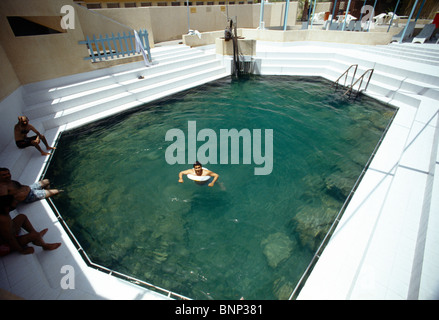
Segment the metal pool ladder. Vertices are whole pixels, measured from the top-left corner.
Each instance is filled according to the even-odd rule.
[[[374,69],[370,69],[366,70],[354,83],[356,73],[358,68],[358,64],[353,64],[341,75],[338,78],[333,84],[332,86],[336,85],[335,86],[337,90],[339,84],[340,78],[341,80],[344,75],[344,82],[343,87],[346,87],[346,85],[347,79],[349,75],[349,71],[353,68],[354,69],[353,74],[350,85],[347,86],[347,89],[344,93],[343,96],[347,95],[349,92],[349,97],[350,97],[355,85],[359,82],[360,82],[357,92],[355,97],[357,97],[361,91],[361,87],[364,79],[367,75],[369,75],[365,88],[362,90],[367,90],[370,80],[374,71]]]
[[[369,75],[365,88],[362,90],[367,90],[369,83],[374,71],[374,69],[368,69],[361,75],[359,79],[358,79],[350,86],[348,88],[343,95],[344,97],[348,92],[349,94],[349,98],[351,94],[355,85],[360,81],[360,83],[355,97],[357,97],[361,91],[361,87],[364,79],[367,74],[369,74]]]
[[[352,77],[351,83],[351,87],[353,82],[354,81],[358,66],[358,64],[353,64],[341,75],[339,77],[333,84],[332,86],[336,85],[336,89],[337,89],[339,84],[339,80],[345,75],[344,82],[343,86],[347,86],[346,85],[347,78],[352,67],[353,69],[354,67],[354,73]]]

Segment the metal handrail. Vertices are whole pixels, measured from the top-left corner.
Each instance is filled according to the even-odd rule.
[[[352,83],[355,78],[356,72],[357,72],[358,64],[353,64],[341,75],[339,77],[333,84],[332,86],[336,85],[336,90],[338,87],[339,81],[344,75],[345,77],[344,86],[346,86],[347,77],[350,69],[353,67],[355,67],[354,74],[352,78],[351,85],[352,87]]]
[[[357,97],[360,92],[361,92],[361,86],[363,82],[363,80],[366,74],[370,72],[368,80],[365,88],[363,89],[366,90],[368,86],[374,71],[374,69],[368,69],[361,75],[359,79],[358,79],[347,89],[343,95],[344,97],[349,91],[349,98],[355,85],[361,80],[360,84],[357,91]]]

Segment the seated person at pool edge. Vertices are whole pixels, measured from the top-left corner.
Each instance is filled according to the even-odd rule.
[[[17,251],[23,254],[30,254],[34,252],[34,247],[28,247],[27,244],[32,243],[43,248],[43,250],[56,250],[62,243],[46,243],[42,238],[48,230],[47,228],[39,232],[35,230],[27,217],[23,214],[19,214],[14,218],[12,220],[9,214],[13,200],[13,195],[7,195],[3,196],[0,196],[0,244],[2,247],[2,256],[12,251]],[[19,235],[21,228],[28,232],[27,234]]]
[[[11,175],[8,168],[0,168],[0,196],[8,195],[12,195],[14,198],[11,208],[15,208],[17,204],[22,202],[26,203],[30,203],[36,201],[44,199],[57,194],[63,190],[55,189],[49,189],[50,181],[46,179],[39,181],[29,186],[23,185],[17,181],[11,179]]]
[[[47,150],[52,150],[56,148],[49,146],[45,136],[38,132],[36,128],[29,123],[29,119],[25,116],[18,116],[18,123],[14,127],[14,133],[16,144],[18,148],[23,149],[30,146],[34,146],[43,156],[50,155],[50,153],[43,151],[39,145],[41,139],[45,145]],[[35,136],[29,137],[26,135],[32,130],[36,134]]]
[[[209,176],[213,177],[213,178],[212,182],[208,184],[209,187],[213,187],[215,183],[218,179],[219,175],[209,170],[205,169],[203,169],[201,164],[200,164],[197,160],[193,166],[193,169],[189,169],[184,171],[179,172],[179,182],[183,184],[183,175],[191,174],[199,176]]]

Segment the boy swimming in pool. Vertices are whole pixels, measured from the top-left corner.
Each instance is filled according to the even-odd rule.
[[[197,161],[193,164],[193,169],[184,170],[179,173],[179,182],[181,183],[185,182],[183,181],[183,177],[184,173],[186,175],[190,174],[198,176],[209,176],[213,177],[213,179],[208,185],[209,187],[213,187],[215,183],[218,179],[219,175],[211,171],[204,168],[205,169],[203,169],[201,164]]]

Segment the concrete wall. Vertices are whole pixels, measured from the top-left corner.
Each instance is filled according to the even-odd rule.
[[[271,30],[267,29],[263,30],[240,28],[238,30],[238,36],[243,37],[247,39],[267,41],[285,42],[300,41],[315,41],[341,43],[367,45],[384,45],[390,43],[392,36],[400,31],[402,27],[400,28],[393,28],[390,33],[377,31],[365,32],[335,31],[328,30],[324,31],[316,29],[314,30],[289,30],[285,31],[279,30]],[[201,38],[195,35],[184,35],[183,40],[184,44],[194,47],[199,46],[214,44],[216,38],[224,37],[224,31],[217,31],[213,32],[208,32],[201,34]]]
[[[125,9],[120,9],[78,10],[80,20],[84,36],[92,37],[93,35],[104,34],[109,34],[111,37],[111,33],[117,34],[119,32],[128,32],[133,29],[137,31],[140,29],[147,29],[149,36],[149,43],[152,48],[154,44],[154,35],[149,8],[123,8]]]
[[[2,0],[0,3],[0,42],[8,58],[8,61],[2,62],[0,67],[4,68],[9,62],[21,84],[52,78],[54,75],[58,76],[87,71],[88,67],[83,59],[87,54],[87,50],[82,46],[77,45],[78,40],[83,38],[82,30],[77,18],[75,28],[64,33],[32,36],[26,36],[16,37],[13,32],[7,20],[7,16],[61,16],[60,11],[62,6],[67,3],[73,5],[73,1],[59,0],[41,0],[37,1],[21,0]],[[4,96],[4,92],[0,95]]]
[[[13,67],[9,60],[9,59],[2,45],[0,43],[0,67],[2,76],[0,78],[0,101],[7,96],[6,95],[20,87],[21,83],[17,76]]]
[[[316,41],[367,45],[384,45],[390,43],[391,39],[394,34],[399,32],[400,29],[395,29],[388,33],[386,32],[362,32],[340,31],[332,31],[328,30],[324,31],[320,30],[289,30],[285,31],[269,30],[243,29],[241,31],[241,35],[246,38],[267,41],[277,41],[281,42],[288,41]]]
[[[75,4],[70,0],[1,0],[0,5],[0,42],[7,59],[1,59],[0,66],[2,70],[13,70],[15,74],[13,78],[18,80],[21,85],[54,78],[93,70],[104,67],[104,64],[93,64],[83,58],[89,55],[86,46],[78,44],[79,40],[84,40],[86,34],[90,34],[92,29],[99,25],[104,26],[111,30],[110,25],[113,24],[113,29],[122,31],[129,30],[128,26],[124,28],[114,22],[106,22],[104,17],[97,17],[91,12]],[[7,20],[7,16],[40,16],[61,17],[61,7],[66,4],[71,4],[75,9],[75,28],[63,33],[31,36],[15,36]],[[1,86],[0,97],[5,97],[14,88]]]
[[[12,80],[0,88],[0,99],[4,98],[20,85],[93,70],[110,66],[119,63],[131,62],[134,58],[118,61],[93,63],[82,59],[89,54],[85,45],[79,45],[78,41],[84,40],[86,36],[124,32],[134,29],[146,28],[150,35],[150,43],[151,47],[158,42],[179,39],[188,32],[188,15],[186,7],[152,7],[109,9],[89,10],[81,6],[76,5],[72,0],[1,0],[0,5],[0,44],[3,50],[0,49],[0,56],[6,57],[0,61],[0,68],[9,73]],[[238,27],[245,28],[256,28],[259,24],[260,5],[233,5],[227,6],[215,5],[213,6],[194,6],[189,8],[189,21],[191,29],[198,30],[202,32],[218,30],[224,30],[227,24],[227,17],[237,17]],[[7,20],[7,16],[23,16],[61,18],[61,8],[64,4],[74,6],[75,14],[75,29],[68,29],[63,33],[33,36],[15,37]],[[265,4],[264,22],[266,27],[283,25],[285,3]],[[291,2],[288,20],[288,25],[294,25],[296,20],[297,2]]]
[[[154,34],[154,40],[156,43],[170,40],[181,39],[183,35],[188,32],[188,18],[187,7],[149,7],[150,13],[152,30]],[[227,25],[227,7],[220,5],[211,5],[209,6],[195,6],[189,8],[189,28],[201,32],[224,30]],[[237,17],[237,24],[239,28],[257,28],[259,25],[260,11],[260,5],[234,5],[228,6],[228,17]],[[264,21],[266,27],[275,27],[283,25],[285,3],[271,3],[264,6]],[[289,7],[288,24],[295,25],[297,8],[297,2],[291,2]],[[100,12],[101,10],[95,10]]]

